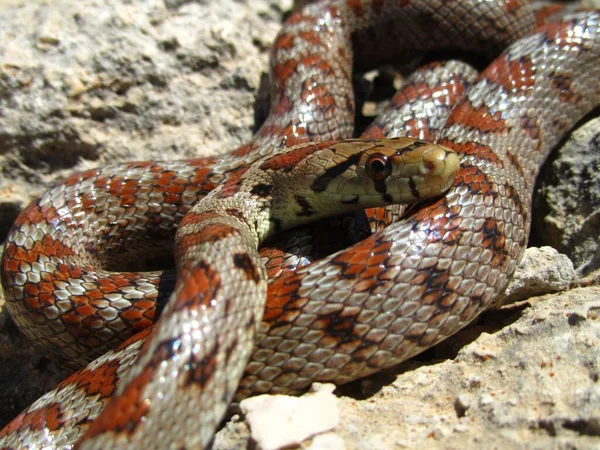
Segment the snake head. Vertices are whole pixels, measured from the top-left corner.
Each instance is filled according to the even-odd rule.
[[[397,203],[408,203],[439,195],[451,186],[460,167],[459,157],[449,148],[408,138],[369,140],[349,140],[304,144],[288,150],[282,154],[265,160],[260,167],[263,172],[268,172],[273,181],[271,214],[284,229],[292,226],[351,211]]]
[[[346,204],[356,204],[362,207],[372,207],[395,203],[409,203],[443,194],[452,184],[460,167],[460,162],[457,154],[449,148],[408,138],[398,138],[367,141],[349,140],[333,144],[330,148],[332,152],[330,167],[325,168],[321,175],[317,176],[310,187],[321,195]]]

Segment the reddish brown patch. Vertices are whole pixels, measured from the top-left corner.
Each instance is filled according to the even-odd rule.
[[[221,289],[221,279],[219,273],[210,266],[202,261],[192,263],[188,262],[181,268],[175,291],[176,293],[174,311],[177,311],[188,308],[197,308],[200,306],[212,307],[211,302],[216,299],[218,294]]]
[[[276,63],[273,69],[276,79],[282,80],[286,80],[290,78],[292,74],[296,71],[298,63],[296,60],[290,59],[292,60],[287,60]]]
[[[133,432],[142,421],[142,418],[147,415],[151,404],[147,402],[142,394],[155,371],[151,367],[147,367],[129,383],[124,390],[121,395],[112,398],[99,416],[92,424],[81,440],[80,442],[86,439],[95,437],[107,432],[116,434]]]
[[[384,138],[386,134],[384,130],[375,125],[371,125],[361,136],[362,138],[371,139],[377,139]]]
[[[84,211],[89,212],[94,211],[96,207],[96,203],[95,195],[90,192],[84,192],[80,197],[81,204]]]
[[[184,249],[190,248],[200,243],[213,243],[234,235],[239,235],[240,231],[235,227],[222,223],[203,223],[191,234],[180,235],[178,239],[177,246],[178,252]],[[202,214],[196,218],[201,221],[214,216],[213,214]],[[191,216],[189,214],[184,217]]]
[[[534,85],[534,64],[529,58],[524,56],[516,60],[509,60],[505,56],[497,59],[484,71],[482,76],[488,79],[491,83],[501,85],[506,92],[525,91]]]
[[[239,147],[232,152],[230,153],[234,156],[242,158],[243,157],[247,156],[250,152],[252,148],[250,144],[246,144]]]
[[[506,130],[506,126],[505,122],[501,117],[500,113],[491,114],[485,106],[478,108],[474,107],[470,101],[466,101],[454,109],[446,124],[446,127],[455,124],[461,125],[468,128],[473,128],[484,132],[499,133]]]
[[[523,2],[520,0],[505,0],[503,3],[503,9],[508,13],[512,15],[513,14],[517,13],[521,10],[523,9]]]
[[[116,359],[105,363],[92,369],[85,368],[73,374],[58,385],[58,389],[63,388],[72,384],[85,391],[88,396],[99,395],[101,399],[106,399],[110,397],[116,388],[116,384],[118,380],[117,372],[119,368],[120,364]]]
[[[241,178],[248,169],[248,165],[240,165],[230,169],[227,173],[227,180],[218,193],[218,198],[224,198],[229,197],[238,192],[241,186]]]
[[[539,28],[546,26],[549,18],[558,14],[565,9],[565,5],[556,3],[554,4],[550,4],[536,9],[535,13],[536,21],[536,26]]]
[[[552,79],[552,87],[560,92],[559,97],[562,102],[576,104],[581,100],[581,95],[571,90],[572,86],[573,79],[566,75],[555,75]]]
[[[564,21],[566,22],[552,22],[548,24],[546,33],[547,35],[547,40],[553,43],[561,48],[570,48],[576,44],[572,36],[573,30],[573,24],[570,22]]]
[[[302,276],[296,273],[288,273],[288,274],[280,276],[272,280],[268,287],[267,301],[263,321],[269,323],[281,322],[286,310],[287,310],[298,300],[297,293],[302,280]]]
[[[0,432],[0,438],[22,431],[29,430],[40,431],[46,429],[50,431],[55,431],[62,425],[62,411],[59,403],[51,403],[43,408],[20,414],[5,427]]]
[[[435,132],[430,124],[428,119],[412,119],[407,121],[405,125],[405,132],[407,137],[417,138],[429,142],[433,142],[434,138],[434,134],[437,135],[437,132]]]
[[[323,84],[316,84],[311,80],[306,80],[301,91],[301,98],[306,104],[315,103],[318,108],[322,111],[335,105],[335,98]]]
[[[60,217],[57,212],[53,207],[47,207],[42,210],[35,200],[28,206],[24,212],[20,214],[15,222],[15,226],[19,226],[25,223],[40,223],[44,221],[44,220],[51,223],[56,220],[60,220]]]
[[[293,103],[288,96],[284,96],[279,99],[280,100],[271,106],[272,114],[277,117],[283,117],[288,113],[292,112],[293,108]],[[263,136],[271,134],[273,128],[280,129],[278,126],[273,124],[273,125],[262,127],[261,128],[260,132]]]
[[[432,97],[432,88],[429,84],[423,83],[413,83],[406,86],[392,98],[392,104],[396,106],[396,107],[403,106],[406,104],[411,104],[420,99],[423,100],[428,99]]]
[[[197,166],[192,177],[189,182],[192,186],[198,186],[200,191],[207,193],[214,189],[216,185],[208,180],[209,176],[212,174],[211,167],[217,162],[218,158],[199,158],[197,159],[188,160],[187,163],[193,166]]]
[[[272,170],[279,171],[277,170],[291,171],[308,156],[331,145],[333,141],[327,141],[325,142],[311,144],[293,151],[275,155],[271,157],[261,164],[260,168],[264,170]]]
[[[80,184],[84,180],[97,177],[101,173],[100,169],[91,169],[71,176],[64,181],[64,186],[74,186]]]
[[[362,17],[364,14],[364,2],[360,0],[348,0],[347,3],[348,8],[351,10],[356,17]]]
[[[467,186],[472,194],[482,194],[487,195],[495,191],[492,183],[488,179],[486,174],[481,171],[477,166],[469,166],[460,170],[456,178],[455,185],[462,185]]]
[[[323,43],[319,34],[311,30],[312,31],[306,31],[300,32],[299,37],[303,40],[308,43],[313,47],[317,47],[321,45]]]
[[[226,209],[226,213],[231,216],[242,220],[246,220],[244,216],[240,210],[236,209],[232,209],[230,208],[231,209]]]
[[[529,135],[529,136],[534,143],[536,149],[540,149],[539,148],[541,144],[540,135],[540,129],[538,125],[537,118],[528,116],[524,116],[520,118],[520,127],[522,131]]]
[[[520,178],[524,178],[524,174],[523,169],[520,163],[518,156],[515,155],[510,152],[507,152],[508,159],[510,163],[513,167],[516,172],[522,177]]]
[[[288,34],[282,32],[275,41],[273,45],[273,51],[286,50],[292,49],[294,45],[294,35]],[[298,14],[293,14],[288,21],[292,23]]]

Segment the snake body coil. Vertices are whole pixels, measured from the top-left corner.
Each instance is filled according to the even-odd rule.
[[[176,259],[179,273],[174,296],[155,327],[138,334],[67,379],[14,420],[0,435],[2,446],[69,445],[82,437],[81,448],[133,447],[199,447],[207,444],[234,391],[237,399],[260,392],[301,392],[315,380],[343,383],[396,364],[456,332],[492,304],[522,257],[528,237],[533,184],[540,166],[552,148],[584,114],[600,103],[600,15],[591,12],[554,24],[525,38],[534,18],[526,5],[514,1],[482,2],[359,2],[323,1],[291,16],[274,45],[272,69],[274,91],[271,115],[252,142],[224,157],[169,163],[147,162],[108,167],[73,176],[29,206],[15,223],[4,254],[2,279],[14,319],[28,336],[41,340],[56,357],[88,362],[98,342],[120,343],[123,329],[131,333],[150,324],[165,274],[113,273],[97,267],[114,264],[112,255],[122,247],[134,248],[145,238],[170,236],[177,225]],[[262,323],[256,321],[264,311],[254,294],[221,284],[221,276],[230,269],[243,271],[245,284],[265,285],[256,263],[241,250],[225,266],[220,254],[232,251],[226,243],[236,224],[255,213],[229,211],[228,219],[198,228],[193,204],[220,183],[225,183],[213,196],[224,202],[244,185],[257,197],[269,198],[269,184],[259,179],[249,186],[244,175],[271,150],[313,140],[346,138],[351,134],[353,102],[349,79],[353,41],[357,60],[365,61],[372,52],[371,38],[388,54],[405,55],[408,50],[389,47],[403,38],[407,49],[427,51],[426,31],[435,45],[447,50],[453,45],[468,50],[481,43],[484,53],[492,54],[520,37],[480,75],[440,132],[438,143],[457,151],[461,167],[447,195],[351,248],[270,281]],[[282,172],[303,163],[302,151],[271,156],[268,169]],[[291,194],[290,208],[297,216],[318,214],[312,200]],[[189,266],[195,244],[213,239],[216,244],[202,264]],[[335,178],[327,169],[309,184],[321,188]],[[392,39],[388,34],[392,21],[407,20]],[[389,188],[375,182],[374,192],[384,197]],[[459,21],[460,11],[471,9],[464,23]],[[374,174],[386,169],[386,163],[373,165]],[[229,301],[217,301],[223,290],[228,291]],[[285,226],[271,220],[268,230]],[[244,373],[241,382],[227,372]],[[216,322],[206,322],[206,310]],[[413,194],[422,192],[412,181]],[[246,367],[243,354],[252,354]],[[354,202],[353,194],[340,201]]]

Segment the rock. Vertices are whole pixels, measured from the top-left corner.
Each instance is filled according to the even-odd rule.
[[[311,437],[334,429],[339,424],[339,414],[336,395],[331,394],[336,387],[331,384],[317,385],[313,392],[300,397],[294,397],[283,395],[262,395],[245,399],[240,403],[240,407],[250,427],[252,439],[257,443],[258,447],[264,450],[278,450],[299,444]],[[331,442],[331,438],[326,438],[326,442]]]
[[[523,258],[505,291],[497,300],[496,304],[503,304],[520,300],[539,295],[566,290],[575,278],[575,272],[571,260],[565,255],[561,254],[555,249],[551,247],[544,247],[540,248],[532,247],[527,249]]]
[[[537,192],[535,206],[537,213],[533,219],[534,232],[542,243],[553,247],[569,256],[573,262],[578,276],[584,276],[600,268],[600,193],[600,116],[577,129],[555,154],[550,162],[545,165],[540,177],[540,188]]]
[[[72,2],[63,0],[48,4],[41,2],[3,3],[0,7],[0,65],[2,69],[0,85],[0,116],[2,120],[0,139],[0,240],[4,239],[19,210],[59,179],[74,172],[118,161],[157,159],[179,159],[228,151],[248,140],[259,118],[252,116],[262,74],[268,67],[269,48],[280,27],[282,14],[291,7],[292,0],[238,2],[227,0],[208,6],[203,2],[149,0],[141,3],[84,1]]]
[[[345,450],[346,447],[342,438],[338,435],[334,433],[326,433],[321,435],[315,436],[311,443],[307,446],[307,450]]]

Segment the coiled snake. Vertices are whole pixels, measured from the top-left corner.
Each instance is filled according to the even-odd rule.
[[[228,269],[216,248],[210,259],[189,269],[184,262],[200,238],[223,244],[233,232],[222,223],[198,228],[192,205],[221,182],[225,185],[213,195],[225,203],[228,195],[239,190],[251,165],[273,150],[309,141],[345,138],[352,134],[353,102],[349,78],[353,41],[355,60],[371,64],[374,47],[389,56],[407,55],[407,48],[420,53],[430,48],[473,50],[476,45],[485,54],[494,54],[531,30],[534,18],[526,5],[514,1],[482,2],[350,1],[321,2],[292,15],[274,45],[272,73],[274,87],[271,114],[252,142],[224,157],[167,163],[147,162],[108,167],[73,176],[29,206],[14,224],[3,256],[2,279],[12,314],[21,329],[58,358],[72,358],[81,364],[93,358],[96,343],[120,343],[122,329],[131,333],[151,322],[160,287],[169,280],[169,274],[113,273],[99,268],[115,265],[119,248],[135,249],[145,239],[171,235],[178,225],[176,252],[180,273],[174,294],[156,327],[135,335],[66,380],[24,412],[2,432],[2,446],[46,445],[60,447],[76,442],[84,434],[81,448],[126,447],[205,447],[237,388],[236,399],[259,392],[301,392],[314,380],[343,383],[396,364],[454,333],[491,305],[516,267],[527,242],[533,182],[546,155],[577,120],[599,103],[600,17],[593,13],[573,17],[515,42],[481,74],[462,102],[453,110],[437,140],[458,152],[461,166],[448,194],[353,247],[290,274],[286,273],[270,281],[262,324],[257,323],[260,312],[233,285],[220,285]],[[285,171],[300,164],[319,144],[268,159],[272,171]],[[289,193],[287,205],[299,216],[317,215],[315,205],[301,194]],[[256,266],[240,256],[233,264],[248,280],[259,279]],[[258,197],[269,195],[269,184],[261,180],[250,187]],[[229,301],[215,301],[223,288],[233,292]],[[240,352],[249,352],[252,339],[255,346],[248,364]],[[228,375],[245,371],[242,379]],[[388,194],[381,185],[375,192]],[[391,27],[397,21],[405,27]]]

